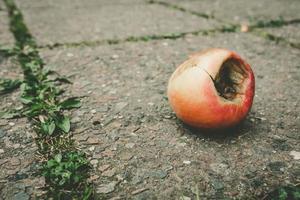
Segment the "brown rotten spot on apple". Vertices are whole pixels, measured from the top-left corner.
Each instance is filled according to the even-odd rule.
[[[220,70],[215,79],[212,79],[217,90],[220,96],[224,98],[229,100],[233,100],[236,96],[236,95],[240,95],[243,94],[242,91],[243,82],[247,77],[247,73],[246,73],[244,64],[238,60],[234,58],[230,58],[224,62],[221,67]]]

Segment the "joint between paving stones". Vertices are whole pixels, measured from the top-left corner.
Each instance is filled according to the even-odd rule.
[[[212,15],[209,15],[205,13],[202,13],[189,10],[182,7],[178,6],[177,5],[166,2],[153,0],[148,0],[150,1],[146,1],[150,4],[154,4],[161,5],[165,7],[180,11],[182,12],[191,14],[202,18],[209,19],[213,19],[216,18]]]
[[[38,147],[38,152],[43,154],[41,160],[43,163],[41,174],[46,178],[46,189],[48,189],[47,195],[53,195],[54,199],[60,198],[65,195],[69,199],[76,198],[81,195],[83,199],[90,199],[93,195],[93,185],[87,181],[90,167],[85,154],[75,148],[70,129],[70,118],[64,115],[63,111],[69,108],[78,108],[80,101],[73,97],[61,102],[57,98],[60,94],[55,85],[50,85],[48,78],[48,72],[43,70],[44,63],[39,54],[36,43],[25,23],[21,11],[18,9],[13,0],[3,0],[8,10],[10,21],[10,29],[16,39],[15,54],[23,70],[24,76],[23,87],[21,87],[21,98],[25,108],[22,114],[30,119],[38,136],[35,140]],[[72,187],[73,181],[70,182],[71,185],[60,185],[64,178],[60,181],[55,179],[53,182],[53,167],[57,166],[63,168],[64,162],[80,167],[73,169],[69,172],[73,179],[78,179],[74,184],[75,189]],[[36,106],[37,103],[45,105],[38,110],[33,111],[31,106]],[[43,91],[44,98],[40,97],[42,87],[50,88],[49,91]],[[53,111],[50,110],[49,106],[60,106],[59,110]],[[43,144],[47,144],[51,146],[50,150],[43,148]],[[70,105],[65,105],[65,109],[61,106],[65,101]],[[63,151],[60,147],[60,142],[63,142]],[[55,175],[59,178],[60,174]],[[53,151],[53,148],[59,148]],[[63,170],[69,170],[67,167]],[[82,169],[85,171],[80,171]]]
[[[266,20],[267,21],[260,20],[249,25],[249,33],[256,36],[261,37],[270,41],[276,42],[276,44],[285,44],[293,48],[300,49],[300,43],[296,43],[290,42],[284,38],[283,37],[279,37],[261,30],[257,32],[257,29],[272,28],[279,28],[281,27],[300,23],[300,19],[297,19],[285,20],[281,17],[278,18],[280,19],[276,19]],[[237,32],[241,25],[239,24],[232,23],[221,19],[219,19],[212,15],[209,15],[202,13],[190,10],[174,4],[166,2],[154,0],[148,0],[150,1],[146,1],[150,4],[155,4],[163,6],[172,9],[186,13],[203,18],[208,19],[213,19],[221,23],[225,26],[231,26],[234,31],[231,32]]]
[[[131,36],[124,39],[109,39],[105,40],[87,41],[76,42],[64,43],[58,43],[38,46],[38,48],[42,48],[41,49],[45,48],[52,49],[60,47],[66,47],[68,48],[82,46],[87,46],[91,47],[108,44],[109,45],[114,45],[129,42],[135,43],[136,42],[148,42],[152,41],[169,39],[170,40],[174,40],[186,37],[188,35],[204,35],[202,36],[218,33],[232,32],[236,32],[236,27],[230,26],[221,26],[223,27],[213,29],[201,30],[187,32],[175,33],[159,35],[155,35],[135,36]]]

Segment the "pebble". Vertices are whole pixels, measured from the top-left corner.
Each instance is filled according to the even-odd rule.
[[[0,154],[4,153],[4,150],[2,149],[0,149]]]
[[[16,124],[13,122],[9,122],[9,126],[14,126]]]
[[[184,164],[189,165],[191,164],[191,161],[185,160],[187,161],[183,161]]]
[[[91,113],[94,114],[97,112],[94,108],[92,111],[91,109]]]
[[[95,150],[95,146],[91,146],[89,149],[89,151],[94,151]]]
[[[96,165],[100,162],[98,160],[94,159],[89,162],[93,165]]]
[[[118,59],[120,57],[116,54],[115,54],[110,57],[113,59]]]
[[[295,160],[300,160],[300,152],[296,151],[292,150],[294,151],[292,151],[288,154],[291,155],[294,159]]]
[[[102,184],[97,188],[96,192],[99,193],[107,194],[112,192],[114,191],[116,186],[118,183],[117,181],[113,181],[108,184]]]
[[[68,58],[69,57],[73,57],[74,55],[71,53],[67,53]]]

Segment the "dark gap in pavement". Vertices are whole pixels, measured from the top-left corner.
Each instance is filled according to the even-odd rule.
[[[284,43],[293,48],[300,49],[300,43],[294,43],[290,42],[284,38],[283,37],[279,37],[269,33],[262,31],[258,31],[261,33],[259,34],[255,33],[255,29],[272,28],[279,28],[281,27],[300,23],[300,19],[297,19],[285,20],[281,17],[277,18],[279,19],[274,19],[263,21],[265,20],[259,20],[249,25],[249,32],[256,36],[262,37],[268,40],[276,42],[276,44],[280,43]],[[222,19],[215,18],[214,16],[205,14],[205,13],[196,12],[174,4],[166,2],[153,0],[149,0],[148,3],[151,4],[155,4],[160,5],[186,13],[197,16],[203,18],[209,19],[213,19],[221,23],[225,26],[230,26],[231,28],[235,30],[232,32],[238,32],[236,31],[240,29],[241,25],[242,24],[237,24],[226,21]]]
[[[178,39],[183,38],[187,35],[203,35],[203,36],[217,33],[236,32],[236,28],[231,26],[223,26],[220,28],[206,30],[202,30],[186,32],[177,33],[173,33],[161,35],[155,35],[135,36],[131,36],[124,39],[110,39],[106,40],[84,41],[78,42],[62,43],[58,43],[46,45],[41,45],[37,47],[40,48],[47,48],[51,49],[61,47],[68,47],[89,46],[96,46],[108,44],[109,45],[114,45],[129,42],[146,42],[158,40],[163,40],[167,39],[174,40]]]

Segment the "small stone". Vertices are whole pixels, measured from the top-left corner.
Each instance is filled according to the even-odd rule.
[[[4,153],[4,150],[2,149],[0,149],[0,154]]]
[[[17,144],[14,144],[13,147],[15,149],[19,148],[21,146],[18,142]]]
[[[124,146],[127,148],[132,148],[136,145],[133,143],[128,143]]]
[[[295,160],[300,160],[300,152],[296,151],[292,150],[294,151],[292,151],[288,154],[291,155],[294,159]]]
[[[10,159],[10,163],[13,167],[14,166],[20,165],[21,162],[20,159],[14,157]]]
[[[191,164],[191,161],[185,160],[187,161],[183,161],[184,164],[189,165]]]
[[[91,146],[89,149],[89,151],[94,151],[95,150],[95,146]]]
[[[116,170],[114,167],[113,169],[104,171],[102,174],[102,176],[111,177],[115,175]]]
[[[245,24],[241,24],[241,28],[240,31],[244,33],[249,31],[249,25]]]
[[[91,112],[93,114],[95,114],[97,111],[94,109],[92,109]]]
[[[120,57],[116,54],[115,54],[111,56],[112,59],[116,59]]]
[[[67,57],[72,57],[75,56],[71,53],[67,53]]]
[[[13,122],[9,122],[9,126],[14,126],[16,124]]]
[[[115,181],[112,181],[114,182],[110,182],[109,184],[102,184],[97,188],[96,192],[99,193],[107,194],[113,192],[115,190],[115,186],[119,183]]]
[[[111,166],[108,164],[104,165],[102,165],[98,167],[98,170],[101,172],[103,172],[109,168]]]
[[[98,160],[94,159],[89,162],[93,165],[96,165],[100,162]]]

